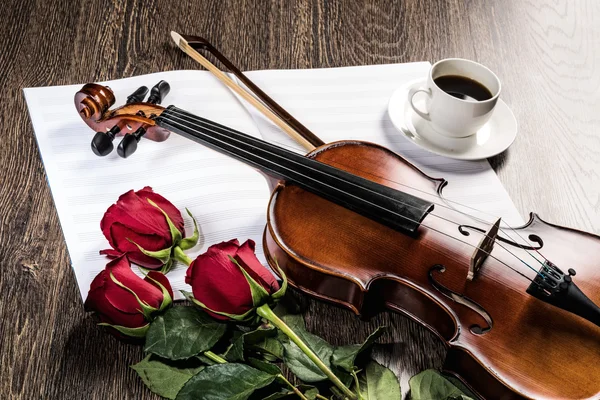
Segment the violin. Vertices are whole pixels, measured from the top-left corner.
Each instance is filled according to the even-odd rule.
[[[115,136],[124,136],[118,150],[121,156],[130,156],[142,137],[161,142],[173,132],[239,160],[278,180],[267,207],[267,223],[263,240],[265,254],[271,267],[277,262],[293,286],[311,296],[343,306],[365,319],[387,308],[410,317],[435,333],[448,347],[444,369],[456,375],[480,397],[494,399],[600,399],[600,289],[600,265],[593,255],[600,254],[600,236],[551,224],[532,213],[528,222],[519,228],[508,227],[498,219],[491,224],[462,211],[443,198],[443,188],[453,182],[428,176],[399,155],[377,144],[351,140],[324,144],[304,156],[171,106],[159,106],[169,86],[161,82],[151,90],[150,101],[142,102],[148,88],[139,88],[123,106],[110,110],[116,99],[109,88],[96,84],[86,84],[75,96],[75,107],[88,126],[97,132],[91,146],[99,156],[110,151]]]

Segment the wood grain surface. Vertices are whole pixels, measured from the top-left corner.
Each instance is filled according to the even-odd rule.
[[[146,0],[73,2],[64,0],[4,0],[0,57],[0,273],[0,396],[7,399],[155,399],[128,366],[142,359],[141,348],[119,342],[99,331],[85,314],[33,134],[22,92],[23,87],[92,82],[166,70],[198,68],[170,43],[169,30],[205,36],[243,69],[335,67],[465,57],[484,63],[497,73],[503,84],[502,97],[514,111],[519,124],[519,136],[508,152],[490,160],[523,216],[533,210],[551,222],[600,233],[600,2],[595,0],[411,1],[298,1]],[[375,356],[397,372],[405,393],[409,377],[423,369],[440,367],[446,350],[432,333],[403,317],[386,312],[368,323],[360,321],[347,311],[303,298],[308,328],[336,344],[363,339],[376,325],[388,325],[391,329]]]

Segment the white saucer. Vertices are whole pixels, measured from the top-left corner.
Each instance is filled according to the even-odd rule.
[[[418,79],[407,83],[396,90],[391,96],[388,107],[388,113],[393,124],[403,135],[421,148],[436,154],[451,158],[465,160],[477,160],[492,157],[506,150],[515,140],[517,133],[517,122],[511,110],[500,98],[490,119],[481,129],[471,136],[464,138],[453,138],[442,135],[434,130],[429,121],[424,119],[414,112],[407,101],[408,93],[411,87],[424,84],[426,79]],[[415,105],[423,110],[425,101],[423,96],[415,96]]]

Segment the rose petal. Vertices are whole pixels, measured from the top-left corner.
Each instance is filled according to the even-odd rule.
[[[246,240],[239,248],[234,258],[252,278],[271,294],[275,292],[279,289],[279,284],[273,275],[257,258],[255,254],[255,243],[251,240]]]
[[[99,253],[101,255],[106,255],[109,259],[113,259],[121,256],[125,253],[112,249],[107,249],[103,250],[100,250]]]
[[[91,284],[90,287],[90,292],[100,288],[104,285],[106,277],[106,271],[102,269],[94,279]]]
[[[210,253],[215,253],[224,252],[228,256],[234,256],[236,252],[239,247],[239,241],[236,239],[232,239],[232,240],[216,244],[209,247],[205,253],[200,256],[208,255]],[[186,273],[185,282],[190,285],[192,284],[192,274],[193,270],[191,264]]]
[[[149,234],[140,234],[130,229],[126,226],[120,223],[114,223],[110,228],[111,235],[118,243],[115,249],[124,252],[138,252],[140,251],[136,244],[149,251],[157,251],[171,246],[171,241],[169,237],[167,240],[159,235]]]
[[[173,223],[184,236],[184,221],[181,212],[170,202],[162,196],[154,192],[151,187],[146,187],[135,193],[140,197],[152,200],[156,204],[168,215]]]
[[[228,257],[237,245],[237,241],[223,242],[209,250],[205,254],[198,256],[190,266],[191,274],[190,280],[194,297],[212,310],[238,315],[245,313],[253,307],[251,290],[248,283],[239,268]],[[214,318],[227,319],[226,317],[213,314]]]
[[[132,190],[119,197],[118,201],[110,207],[105,214],[101,222],[101,228],[113,248],[118,247],[119,242],[114,242],[120,238],[111,237],[110,233],[110,229],[113,224],[118,223],[129,228],[131,230],[143,235],[160,235],[166,240],[171,241],[171,236],[169,227],[165,217],[161,211],[152,205],[144,198],[138,197]]]
[[[236,238],[231,240],[212,245],[208,248],[207,252],[224,252],[225,254],[233,256],[239,247],[239,242]]]
[[[112,305],[105,296],[104,282],[107,276],[106,271],[102,271],[94,280],[92,284],[93,288],[91,288],[84,304],[86,311],[94,312],[98,317],[100,321],[114,325],[118,325],[135,328],[145,325],[146,321],[141,313],[137,312],[134,314],[125,313],[114,307]]]
[[[141,301],[154,308],[159,308],[163,298],[162,293],[157,287],[145,281],[139,277],[131,270],[129,262],[126,257],[120,257],[107,264],[106,269],[108,276],[104,287],[106,299],[110,302],[112,306],[125,313],[133,314],[141,312],[141,307],[133,293],[135,293]],[[120,286],[109,277],[111,273],[117,281],[129,289],[128,290]]]
[[[118,250],[123,253],[126,253],[129,259],[136,264],[149,268],[158,268],[162,266],[162,262],[152,257],[146,255],[141,252],[135,243],[139,244],[143,249],[150,251],[157,251],[171,246],[171,240],[165,241],[163,237],[152,235],[141,235],[118,223],[114,223],[110,229],[111,235],[118,244]]]
[[[126,253],[131,262],[138,265],[151,270],[156,270],[161,269],[163,265],[161,261],[152,257],[144,255],[138,251],[134,252],[130,252]]]
[[[157,288],[162,291],[162,289],[154,282],[151,280],[153,279],[161,284],[166,288],[172,299],[174,298],[173,291],[170,282],[165,274],[161,273],[157,271],[149,271],[146,278],[143,279]]]

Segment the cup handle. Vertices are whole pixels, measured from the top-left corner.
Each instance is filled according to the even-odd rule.
[[[408,96],[408,100],[413,110],[420,116],[424,119],[428,121],[430,121],[430,119],[429,112],[425,112],[420,110],[414,105],[413,100],[414,96],[418,93],[421,92],[426,93],[430,98],[431,94],[431,90],[427,88],[411,88],[409,91]]]

